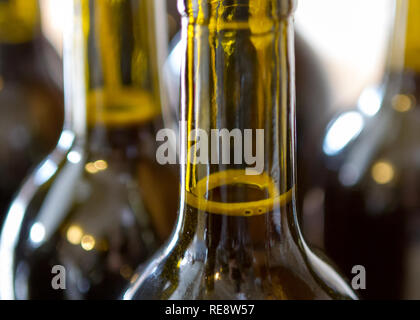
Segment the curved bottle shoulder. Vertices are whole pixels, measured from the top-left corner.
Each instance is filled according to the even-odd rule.
[[[2,259],[2,284],[0,291],[1,297],[16,298],[72,298],[76,299],[100,296],[109,298],[117,296],[136,266],[156,249],[159,243],[151,223],[151,219],[141,199],[137,178],[130,170],[102,159],[88,155],[78,144],[71,133],[65,131],[61,136],[58,146],[54,151],[35,171],[27,180],[9,209],[2,231],[0,241],[0,255]],[[67,291],[54,291],[51,287],[51,270],[54,265],[61,265],[68,269]]]
[[[208,241],[195,236],[190,224],[185,231],[176,230],[168,244],[134,274],[130,285],[122,296],[125,300],[164,299],[198,300],[196,299],[226,300],[247,299],[251,300],[262,299],[356,299],[357,297],[343,279],[326,260],[313,253],[300,237],[296,240],[290,235],[278,243],[275,238],[271,239],[268,252],[250,239],[241,241],[233,236],[216,242],[213,246]],[[260,230],[249,230],[250,234],[257,233],[257,238],[261,238]],[[252,224],[258,224],[256,220]]]

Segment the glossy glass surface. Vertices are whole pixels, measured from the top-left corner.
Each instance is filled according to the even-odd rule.
[[[295,207],[295,131],[294,119],[295,103],[294,80],[293,27],[292,13],[295,1],[250,0],[232,4],[225,1],[179,1],[179,7],[183,16],[183,36],[187,45],[183,54],[181,101],[181,117],[185,131],[181,145],[181,164],[181,192],[178,224],[170,240],[150,261],[148,265],[138,270],[132,279],[132,283],[123,296],[124,299],[349,299],[357,297],[334,269],[310,250],[301,235]],[[211,129],[250,129],[255,135],[258,130],[263,130],[263,141],[252,140],[251,152],[263,154],[263,171],[250,174],[244,155],[235,153],[238,147],[232,142],[227,150],[231,157],[239,156],[235,164],[198,163],[194,161],[198,146],[191,137],[196,138],[200,128],[210,136]]]

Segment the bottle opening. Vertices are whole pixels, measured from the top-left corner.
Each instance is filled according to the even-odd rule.
[[[228,203],[240,203],[252,201],[258,201],[267,199],[269,196],[267,188],[262,189],[257,185],[247,184],[241,183],[239,184],[230,184],[219,186],[211,190],[206,193],[206,199],[212,201]]]
[[[246,170],[227,170],[214,173],[200,180],[186,195],[186,201],[188,205],[202,211],[213,214],[219,214],[233,216],[253,216],[265,214],[273,210],[290,202],[292,198],[293,188],[284,194],[280,194],[276,182],[266,172],[256,176],[246,175]]]

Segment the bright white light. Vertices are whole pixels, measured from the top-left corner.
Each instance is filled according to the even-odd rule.
[[[297,32],[301,34],[316,52],[333,87],[331,98],[331,105],[337,106],[353,105],[364,88],[372,84],[378,83],[383,75],[389,38],[389,33],[394,22],[395,6],[396,0],[315,0],[299,0],[295,16]]]
[[[45,237],[45,230],[44,226],[40,223],[36,222],[31,228],[30,233],[30,238],[33,243],[37,244],[43,241]]]
[[[52,161],[53,160],[47,159],[41,166],[37,171],[35,174],[34,180],[37,185],[40,185],[44,183],[48,180],[53,176],[57,169],[57,164]]]
[[[25,211],[25,204],[18,200],[13,202],[13,203],[6,217],[0,237],[0,300],[9,300],[14,299],[13,279],[14,251],[17,241],[17,237],[21,227]]]
[[[80,162],[82,158],[80,153],[76,151],[74,151],[70,152],[67,156],[67,158],[71,163],[76,164],[80,163]]]
[[[68,130],[66,130],[62,132],[58,142],[58,147],[63,150],[68,150],[72,145],[74,141],[74,133]]]
[[[323,145],[323,149],[326,154],[331,156],[336,154],[340,151],[351,141],[358,136],[363,128],[364,124],[364,120],[362,116],[359,112],[351,111],[353,112],[347,112],[339,116],[330,126],[327,132]]]
[[[370,117],[375,115],[379,110],[381,106],[382,99],[380,90],[375,88],[367,88],[367,89],[363,91],[358,101],[358,108],[361,112]]]

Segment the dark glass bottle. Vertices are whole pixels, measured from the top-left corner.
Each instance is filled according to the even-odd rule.
[[[323,200],[319,187],[322,176],[322,162],[319,151],[324,131],[329,119],[330,99],[330,87],[325,73],[315,51],[297,31],[295,35],[296,83],[296,110],[297,154],[297,165],[299,169],[297,173],[297,195],[297,204],[300,215],[298,218],[303,221],[303,232],[310,244],[319,247],[323,247],[323,216],[318,214]],[[170,44],[170,52],[165,64],[164,80],[169,91],[169,102],[170,108],[166,114],[171,116],[174,128],[178,125],[180,108],[179,102],[182,54],[185,46],[181,41],[181,33],[177,32]],[[173,10],[171,16],[176,16]]]
[[[420,284],[418,274],[420,267],[420,176],[419,147],[420,111],[418,104],[420,97],[420,58],[418,54],[420,47],[420,4],[417,0],[396,1],[397,7],[394,31],[391,43],[390,56],[386,75],[380,88],[366,90],[359,100],[357,109],[339,115],[328,127],[323,144],[323,150],[325,154],[325,164],[328,169],[325,187],[325,246],[328,253],[347,275],[351,277],[352,267],[358,264],[366,268],[366,289],[359,292],[363,297],[369,299],[420,299]]]
[[[173,227],[179,187],[176,175],[170,167],[159,165],[156,160],[156,131],[162,127],[161,107],[162,95],[160,81],[161,40],[165,44],[164,35],[157,33],[158,16],[163,10],[157,10],[158,0],[97,0],[74,0],[68,3],[69,28],[65,35],[64,61],[66,106],[65,126],[56,148],[28,179],[10,208],[0,238],[0,298],[16,299],[110,299],[118,297],[137,265],[152,254],[166,238]],[[53,273],[55,266],[64,267],[66,290],[61,290],[62,281]]]
[[[37,0],[1,0],[0,5],[0,178],[0,226],[14,194],[31,167],[39,163],[53,148],[57,142],[63,123],[64,112],[61,73],[61,63],[58,55],[43,36],[40,27],[40,16]]]
[[[131,286],[124,294],[124,299],[344,299],[356,298],[354,294],[344,281],[328,264],[309,249],[302,237],[297,219],[295,204],[295,147],[294,116],[295,102],[294,79],[293,20],[294,1],[284,0],[242,1],[227,6],[225,1],[196,0],[192,1],[180,0],[179,4],[183,21],[183,35],[186,45],[183,55],[181,98],[181,191],[178,223],[171,238],[149,263],[134,275]],[[225,129],[236,134],[229,147],[214,150],[216,144],[212,139],[210,148],[203,138]],[[262,166],[249,170],[247,158],[248,151],[260,158]],[[254,136],[252,144],[237,137],[241,132],[245,135],[251,131]],[[232,161],[217,162],[216,150],[223,159],[229,153]],[[203,151],[207,146],[209,150],[208,159]],[[237,153],[237,149],[246,151],[242,154]],[[237,144],[244,142],[243,149]]]

